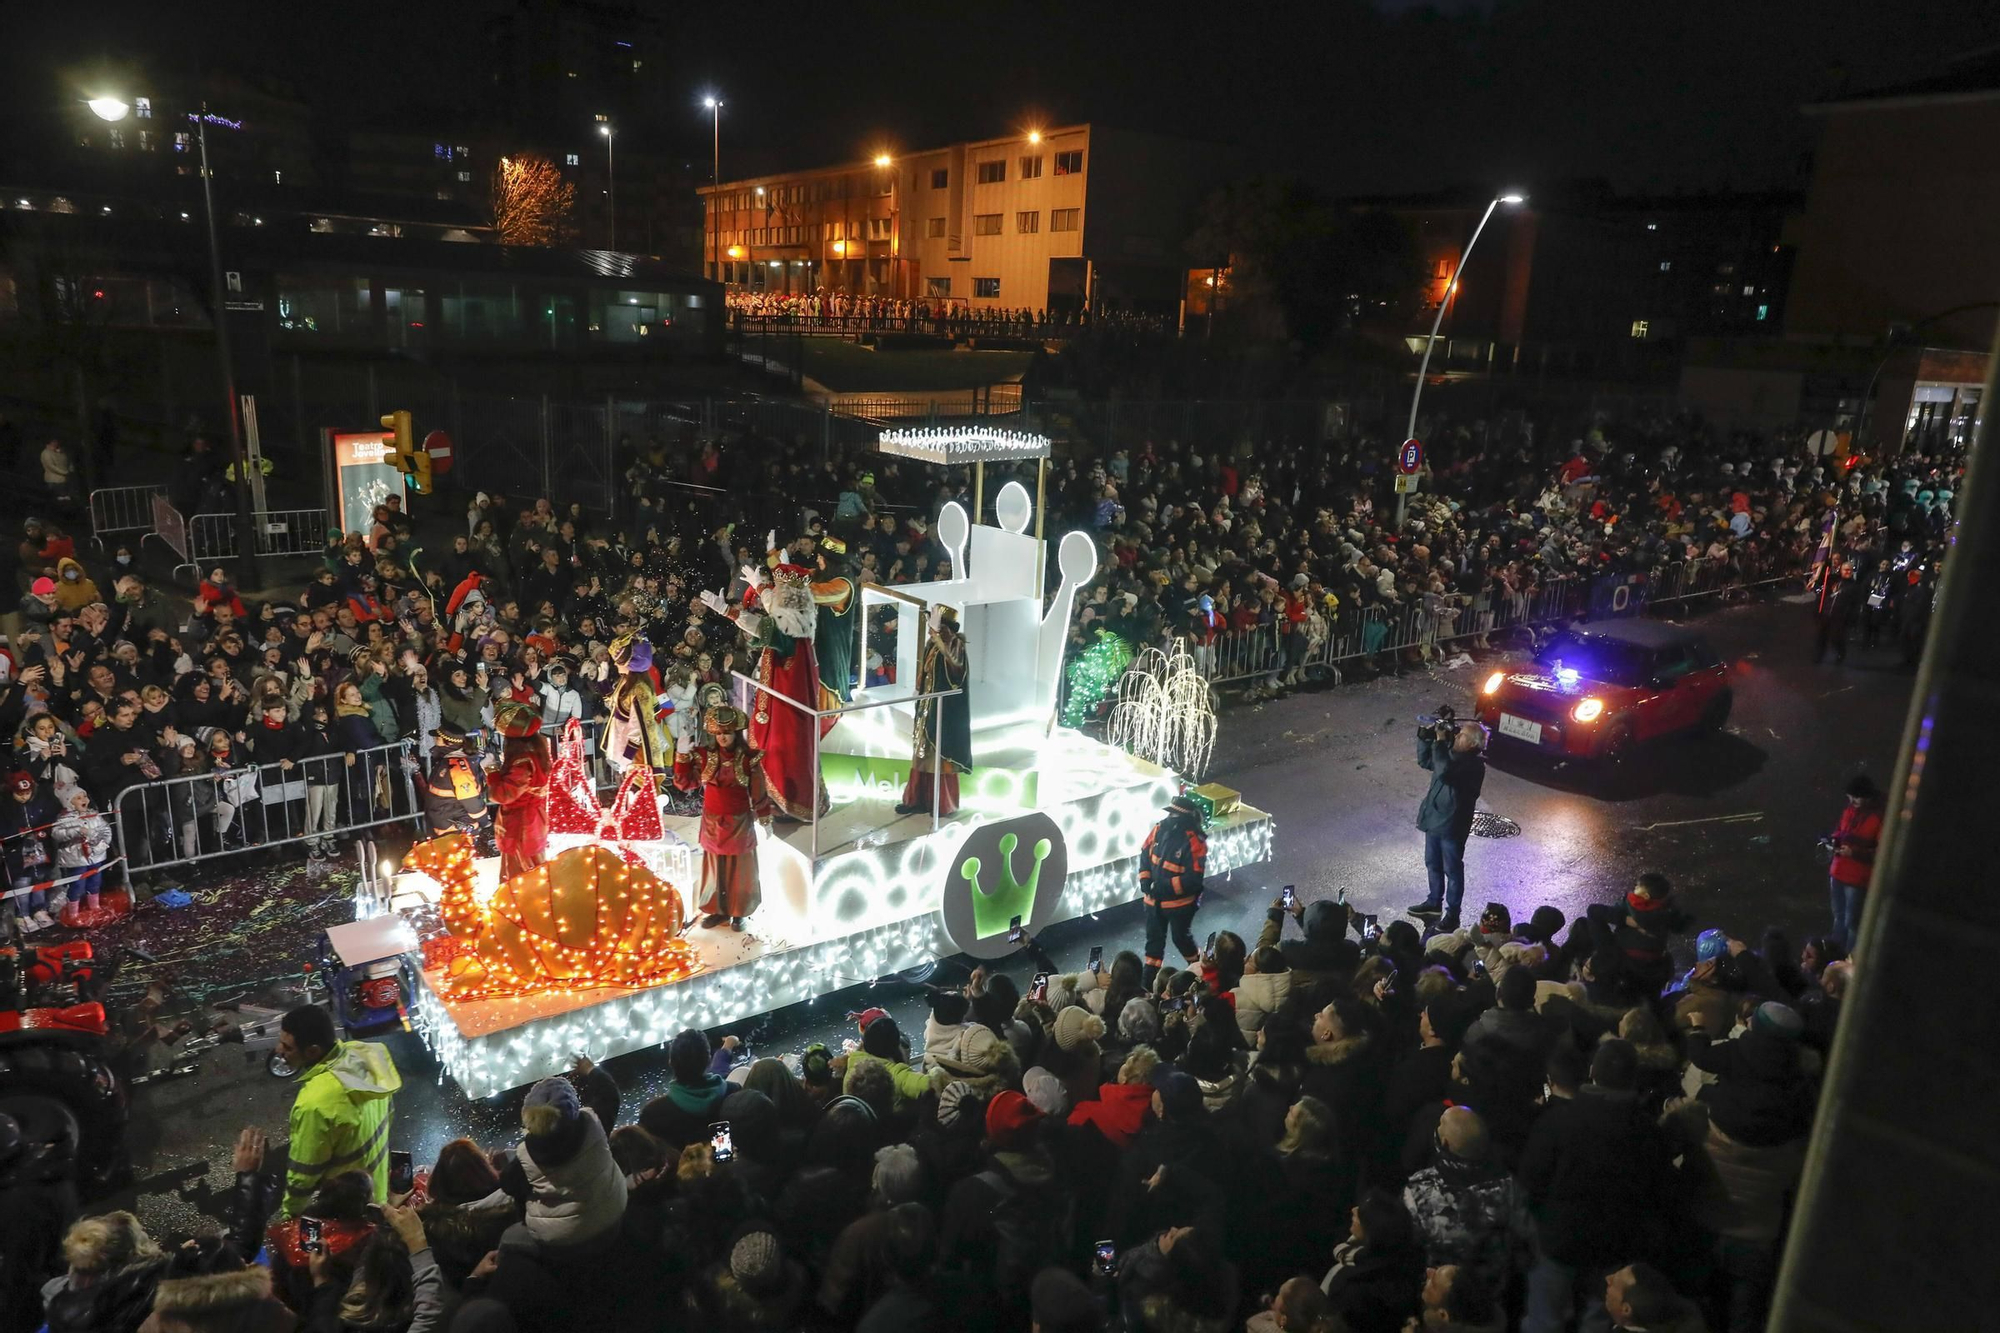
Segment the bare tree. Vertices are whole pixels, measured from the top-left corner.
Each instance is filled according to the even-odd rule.
[[[494,226],[504,245],[546,246],[562,244],[574,235],[575,188],[549,159],[528,153],[501,157],[495,169],[491,189],[491,208]]]

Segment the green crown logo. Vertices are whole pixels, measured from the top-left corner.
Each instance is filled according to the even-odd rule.
[[[1014,916],[1019,916],[1025,924],[1032,919],[1041,867],[1053,848],[1049,839],[1038,840],[1033,849],[1033,867],[1024,884],[1015,879],[1012,858],[1019,841],[1016,834],[1009,832],[999,838],[1002,883],[997,891],[988,889],[978,881],[982,864],[978,857],[967,857],[960,868],[960,873],[970,886],[976,937],[982,939],[1006,933]]]

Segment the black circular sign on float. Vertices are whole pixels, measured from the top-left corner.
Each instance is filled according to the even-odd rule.
[[[1019,817],[977,826],[965,839],[946,868],[940,911],[945,932],[955,949],[978,959],[996,959],[1013,953],[1020,947],[1008,939],[1010,921],[1015,915],[1032,935],[1056,920],[1067,873],[1066,845],[1060,827],[1046,813],[1034,812]]]

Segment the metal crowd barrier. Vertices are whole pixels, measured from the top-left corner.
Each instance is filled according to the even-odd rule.
[[[256,512],[253,516],[258,556],[294,556],[315,554],[326,544],[328,517],[323,508]],[[175,569],[190,568],[198,572],[212,561],[236,559],[240,554],[233,513],[201,513],[187,519],[187,543],[181,564]]]
[[[170,503],[164,492],[156,492],[150,497],[151,529],[141,541],[149,537],[160,540],[183,562],[187,561],[188,537],[186,518]]]
[[[109,813],[114,825],[117,850],[123,852],[123,878],[214,860],[253,850],[335,839],[371,829],[421,819],[413,741],[400,741],[347,755],[339,752],[298,762],[288,771],[280,765],[248,766],[132,784],[118,794]]]
[[[1217,685],[1305,669],[1321,669],[1339,679],[1339,662],[1415,650],[1428,655],[1446,645],[1499,632],[1550,625],[1582,616],[1593,618],[1638,615],[1650,606],[1711,596],[1728,597],[1754,588],[1787,581],[1795,575],[1743,570],[1731,561],[1696,560],[1670,563],[1650,571],[1592,579],[1566,578],[1549,582],[1530,592],[1507,596],[1484,592],[1467,599],[1454,595],[1427,595],[1414,604],[1343,609],[1327,624],[1325,637],[1314,642],[1308,633],[1275,624],[1219,633],[1211,644],[1189,643],[1188,651],[1205,678]]]
[[[89,493],[88,508],[92,540],[101,550],[106,548],[105,536],[118,533],[151,533],[155,530],[153,497],[165,494],[163,488],[156,485],[99,488]]]

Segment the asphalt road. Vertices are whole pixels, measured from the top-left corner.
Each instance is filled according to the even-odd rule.
[[[1494,898],[1508,903],[1517,919],[1550,902],[1575,919],[1587,904],[1619,896],[1643,869],[1668,873],[1698,920],[1752,940],[1770,923],[1785,927],[1797,941],[1828,926],[1824,873],[1813,844],[1833,823],[1849,776],[1864,768],[1885,783],[1893,768],[1913,680],[1889,651],[1852,653],[1845,666],[1811,664],[1811,615],[1799,604],[1765,601],[1711,610],[1696,619],[1734,671],[1735,709],[1724,734],[1645,749],[1616,783],[1588,770],[1496,752],[1485,785],[1481,808],[1520,824],[1518,836],[1473,840],[1468,853],[1467,915]],[[1412,822],[1428,778],[1415,762],[1414,718],[1449,700],[1467,714],[1471,691],[1490,668],[1481,664],[1341,685],[1224,712],[1213,776],[1276,817],[1276,860],[1213,882],[1195,933],[1228,928],[1252,938],[1277,887],[1290,881],[1308,901],[1346,889],[1351,905],[1389,921],[1425,894],[1420,841]],[[141,1179],[134,1190],[98,1206],[134,1206],[156,1235],[185,1234],[219,1211],[231,1144],[240,1126],[256,1122],[281,1137],[292,1090],[235,1050],[209,1052],[197,1076],[140,1090],[132,1139]],[[518,1135],[518,1092],[472,1103],[443,1081],[414,1036],[392,1041],[406,1083],[397,1103],[397,1141],[427,1163],[446,1140],[465,1133],[491,1145]],[[854,988],[773,1014],[745,1034],[760,1053],[780,1054],[854,1034],[844,1015],[875,1003],[889,1009],[907,1034],[920,1035],[925,1006],[914,987],[891,982]],[[1137,904],[1054,928],[1042,940],[1063,967],[1080,967],[1091,945],[1139,951],[1144,927]],[[645,1052],[609,1063],[626,1090],[627,1118],[667,1080],[663,1052]],[[939,981],[963,976],[962,959],[940,965]],[[1030,968],[1024,956],[1007,968],[1025,985]]]

